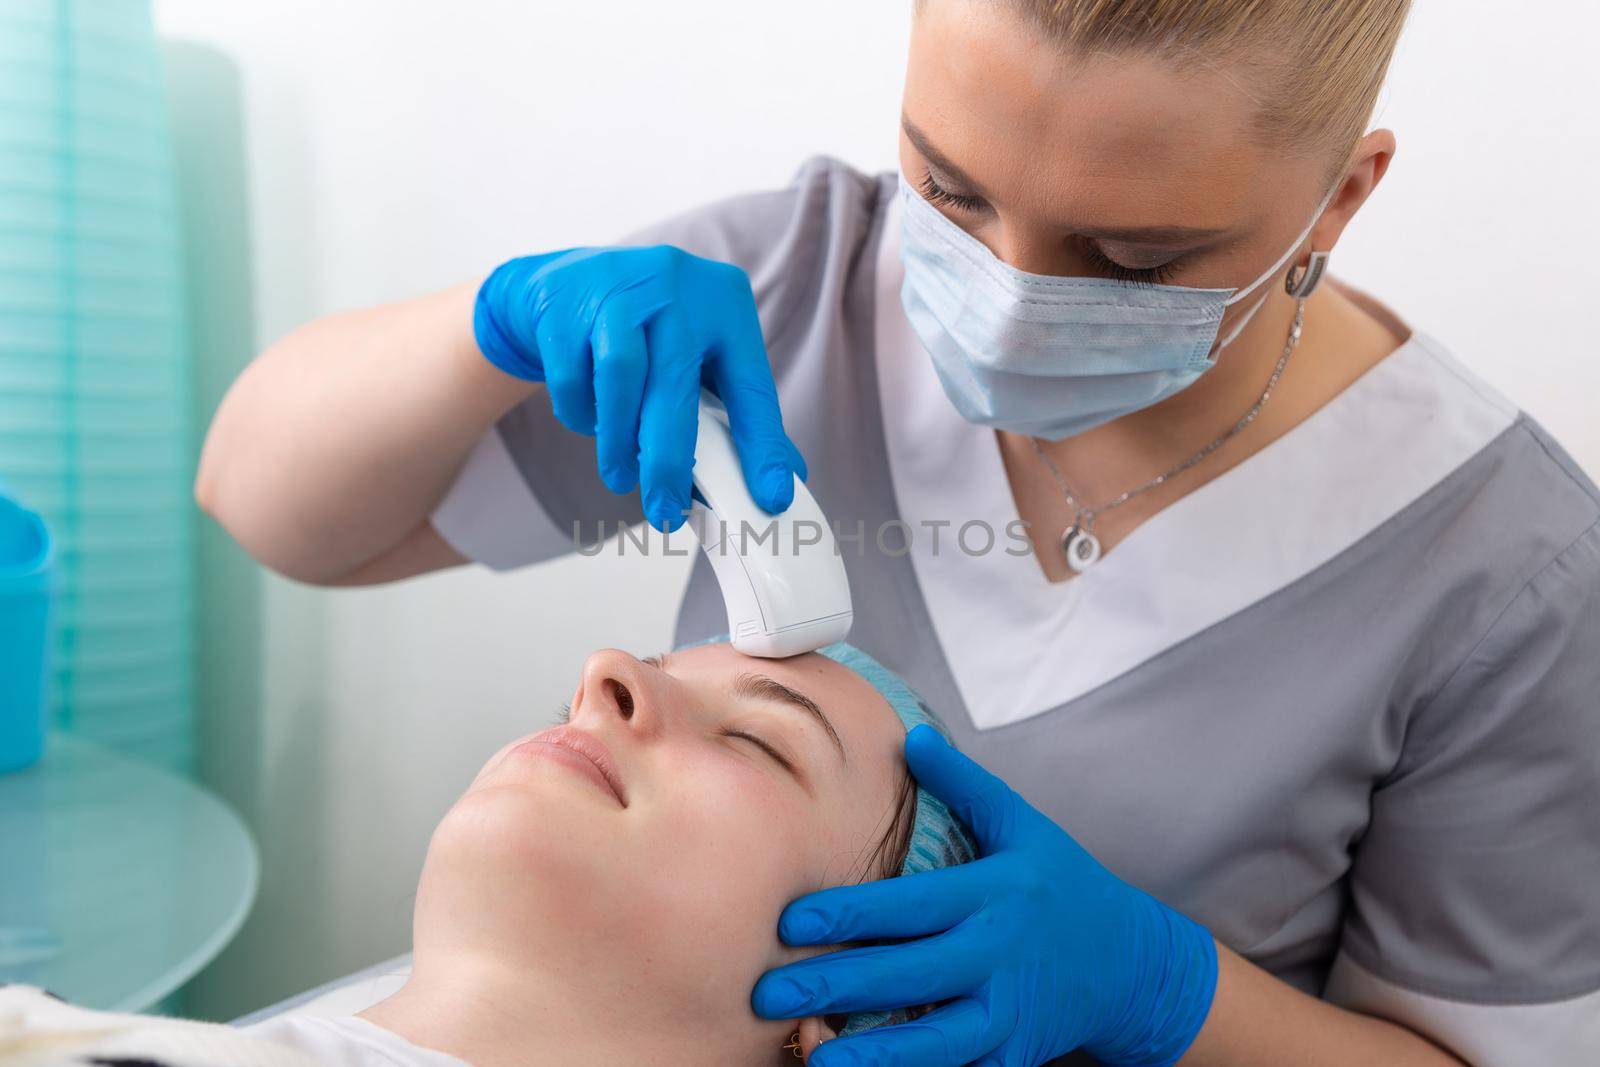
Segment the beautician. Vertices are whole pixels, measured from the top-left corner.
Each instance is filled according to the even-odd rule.
[[[1116,1065],[1600,1064],[1600,492],[1539,427],[1381,301],[1327,274],[1329,255],[1391,165],[1395,135],[1366,127],[1408,9],[1405,0],[923,0],[916,9],[896,176],[814,159],[788,187],[713,204],[612,245],[515,258],[458,289],[310,323],[270,347],[242,376],[216,415],[198,478],[198,498],[256,557],[292,577],[333,585],[380,582],[474,561],[502,570],[557,556],[622,520],[676,528],[689,501],[696,393],[703,379],[727,401],[749,486],[764,507],[785,509],[798,472],[841,531],[857,613],[851,640],[907,677],[940,712],[975,765],[921,732],[907,740],[912,770],[974,828],[985,855],[963,868],[815,894],[789,906],[778,932],[795,945],[903,939],[819,956],[761,978],[753,1008],[776,1019],[940,1002],[921,1020],[822,1044],[820,1064],[1037,1064],[1076,1050]],[[716,581],[699,558],[677,624],[680,643],[721,631],[726,623]],[[1419,270],[1470,271],[1446,247],[1412,251]]]

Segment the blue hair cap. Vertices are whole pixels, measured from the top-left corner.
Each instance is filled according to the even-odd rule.
[[[916,814],[907,855],[899,873],[904,876],[970,862],[976,855],[975,844],[966,829],[950,812],[945,804],[919,787],[916,796]],[[949,739],[945,726],[903,679],[868,654],[849,644],[841,642],[818,649],[819,653],[849,668],[873,686],[899,717],[908,733],[918,725],[929,725]]]
[[[976,845],[968,830],[952,814],[944,803],[919,786],[916,791],[916,809],[908,851],[899,873],[903,876],[949,867],[972,861],[977,855]],[[819,653],[849,668],[873,686],[899,717],[908,733],[918,725],[930,725],[949,740],[949,736],[943,724],[903,679],[868,654],[849,644],[841,642],[818,649]],[[842,1037],[911,1020],[913,1013],[903,1008],[890,1011],[858,1012],[848,1015],[838,1033]]]

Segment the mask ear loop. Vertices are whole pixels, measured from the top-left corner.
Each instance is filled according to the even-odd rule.
[[[1331,255],[1330,251],[1312,251],[1307,267],[1293,266],[1285,277],[1285,289],[1290,296],[1298,300],[1306,299],[1316,291],[1325,275]],[[1267,299],[1264,293],[1216,347],[1215,352],[1219,353],[1230,345],[1242,332]]]
[[[1304,275],[1297,278],[1298,265],[1292,266],[1286,278],[1286,290],[1297,299],[1303,299],[1315,291],[1324,276],[1331,253],[1313,251]],[[1225,303],[1232,303],[1274,274],[1312,232],[1339,187],[1336,183],[1324,196],[1315,211],[1312,219],[1291,248],[1268,271],[1249,286],[1235,294]],[[1240,335],[1259,309],[1264,305],[1268,293],[1264,292],[1211,354],[1213,358],[1232,343]]]
[[[1256,313],[1265,303],[1267,294],[1263,293],[1243,316],[1230,332],[1214,349],[1213,358],[1233,343],[1253,318]]]

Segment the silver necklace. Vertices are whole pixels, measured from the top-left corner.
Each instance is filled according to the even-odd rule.
[[[1060,545],[1069,566],[1077,573],[1085,572],[1100,559],[1103,547],[1091,528],[1096,517],[1118,507],[1194,467],[1253,422],[1267,403],[1301,337],[1305,299],[1297,299],[1294,318],[1284,349],[1262,393],[1246,414],[1229,429],[1184,461],[1135,488],[1129,490],[1109,501],[1092,507],[1079,503],[1056,465],[1036,437],[1030,439],[1036,452],[1049,469],[1069,507],[1075,511],[1073,522],[1060,534]]]

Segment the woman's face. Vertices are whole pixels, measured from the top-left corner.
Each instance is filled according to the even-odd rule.
[[[855,673],[820,655],[762,661],[719,645],[688,649],[651,662],[609,649],[589,657],[570,705],[570,722],[516,739],[492,757],[434,833],[418,893],[415,922],[416,967],[453,952],[567,968],[612,996],[637,995],[657,1010],[748,1014],[749,991],[762,971],[801,955],[776,939],[776,920],[785,904],[808,891],[868,879],[875,848],[895,822],[904,783],[903,727],[881,696]]]
[[[1038,274],[1121,278],[1202,287],[1242,287],[1272,265],[1308,222],[1324,192],[1328,160],[1320,155],[1297,155],[1255,146],[1249,127],[1255,108],[1240,74],[1220,69],[1182,71],[1163,61],[1132,55],[1070,56],[1002,3],[970,0],[925,0],[913,25],[899,154],[905,178],[949,217],[1014,267]],[[1366,192],[1354,187],[1335,196],[1312,235],[1313,248],[1331,249]],[[1361,151],[1393,146],[1389,131],[1375,131]]]

